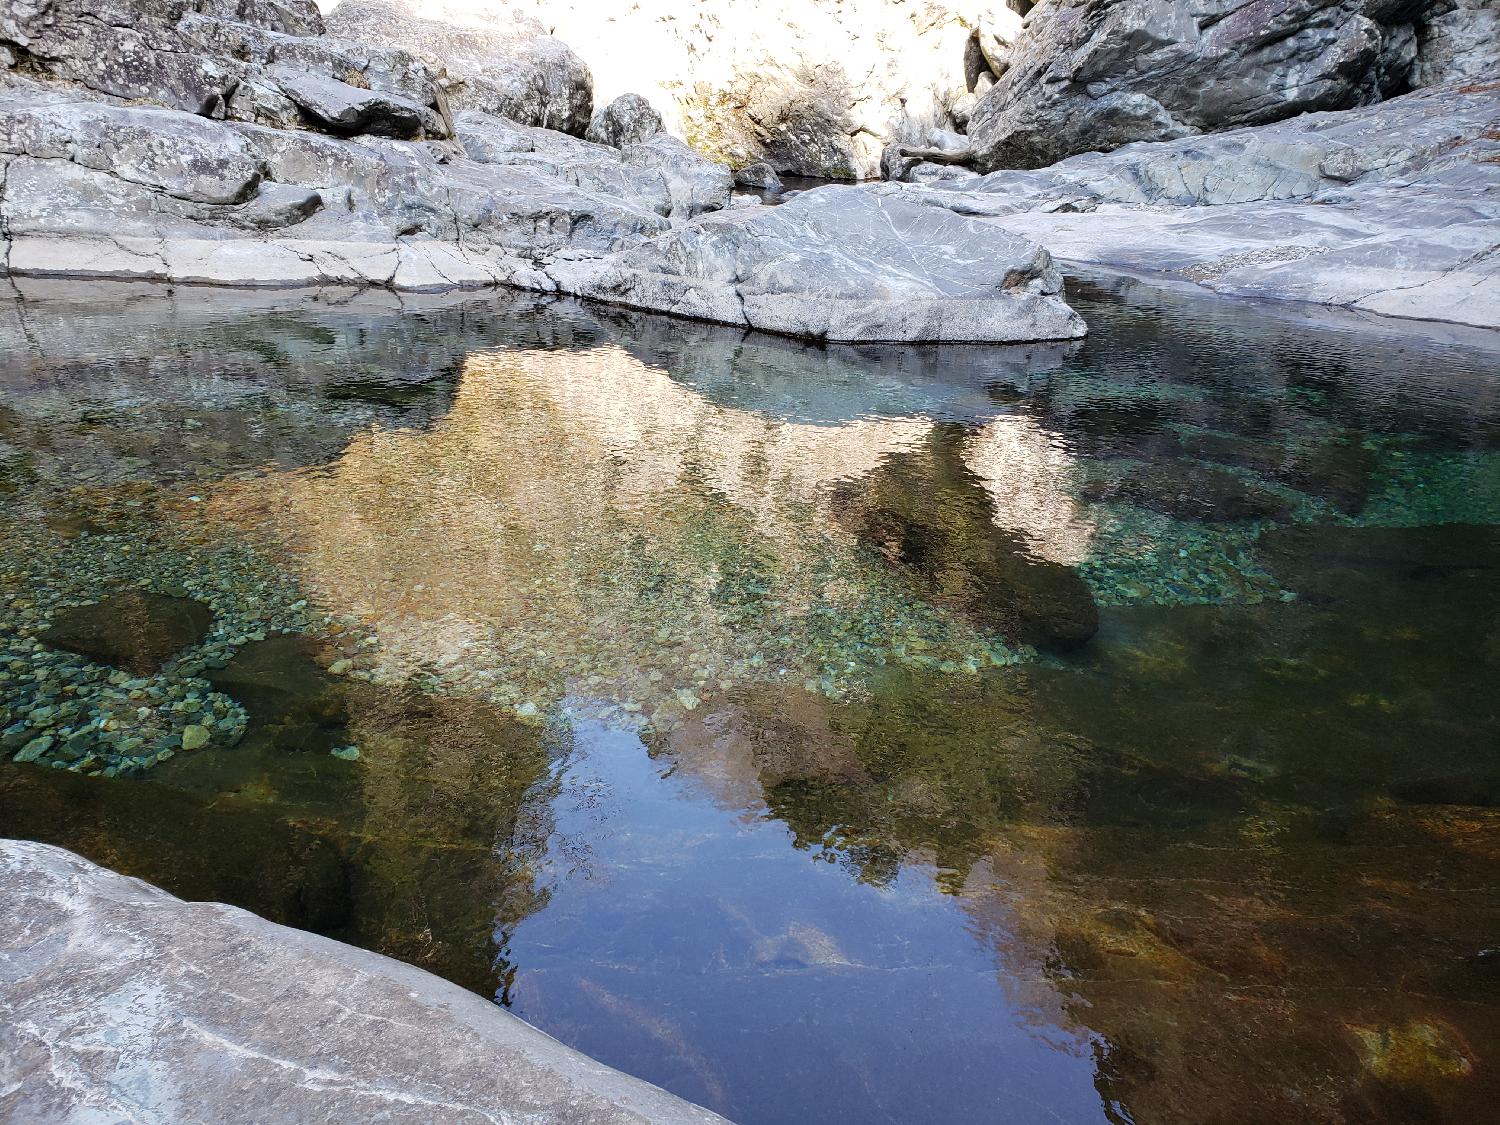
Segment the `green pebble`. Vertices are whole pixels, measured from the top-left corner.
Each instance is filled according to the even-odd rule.
[[[51,735],[44,735],[28,742],[15,756],[14,761],[22,763],[35,761],[48,751],[52,747],[54,740]]]

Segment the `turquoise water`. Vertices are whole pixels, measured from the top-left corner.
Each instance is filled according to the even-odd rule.
[[[1086,342],[1013,348],[828,348],[533,297],[287,296],[30,284],[0,312],[0,833],[55,841],[187,897],[221,900],[414,962],[485,994],[572,1045],[742,1121],[1478,1121],[1500,1086],[1500,888],[1500,344],[1484,335],[1218,299],[1101,277],[1069,289],[1092,329]]]

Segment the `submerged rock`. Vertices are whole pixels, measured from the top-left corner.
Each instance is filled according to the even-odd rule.
[[[1349,526],[1332,524],[1295,525],[1271,529],[1262,534],[1257,543],[1260,561],[1283,585],[1316,602],[1333,602],[1364,598],[1377,601],[1386,596],[1393,582],[1468,580],[1477,589],[1493,589],[1500,578],[1500,528],[1488,525],[1451,523],[1416,527]]]
[[[201,640],[214,620],[211,609],[197,600],[129,590],[92,604],[60,611],[38,638],[42,643],[141,675],[153,673],[174,653]]]
[[[1189,456],[1223,464],[1245,467],[1304,492],[1327,499],[1339,511],[1349,515],[1359,515],[1368,500],[1376,464],[1376,456],[1355,437],[1343,437],[1306,449],[1286,450],[1276,443],[1217,433],[1193,433],[1183,436],[1182,445]]]
[[[928,596],[1013,642],[1063,652],[1084,645],[1098,629],[1099,613],[1091,591],[1075,569],[1037,556],[1018,533],[997,525],[995,508],[983,484],[963,460],[964,432],[956,426],[937,426],[920,449],[886,456],[878,469],[861,479],[835,488],[834,516],[859,539],[882,555]]]
[[[249,715],[251,732],[263,732],[278,748],[300,752],[326,752],[347,744],[348,711],[344,685],[315,662],[313,642],[302,635],[288,634],[245,645],[223,668],[206,673],[214,688],[239,702]]]
[[[1169,461],[1132,468],[1111,479],[1090,481],[1082,489],[1083,498],[1092,501],[1126,501],[1177,519],[1216,522],[1283,518],[1290,514],[1292,506],[1289,500],[1225,471],[1176,461]]]

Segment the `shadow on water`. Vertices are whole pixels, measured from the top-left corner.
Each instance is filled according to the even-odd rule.
[[[1082,344],[1020,348],[821,348],[683,322],[514,296],[421,304],[39,286],[0,308],[0,490],[0,833],[55,841],[187,897],[220,900],[406,959],[496,999],[568,1043],[741,1120],[1475,1121],[1500,1091],[1500,695],[1500,348],[1483,337],[1228,302],[1101,278],[1071,289],[1093,332]]]

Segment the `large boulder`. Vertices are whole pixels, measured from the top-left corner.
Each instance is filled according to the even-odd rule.
[[[438,71],[448,101],[455,110],[474,109],[505,117],[526,125],[549,128],[581,136],[590,124],[593,107],[593,85],[589,69],[567,45],[546,33],[537,20],[505,10],[491,16],[465,4],[436,2],[418,5],[410,0],[342,0],[326,20],[331,34],[370,44],[412,51]]]
[[[600,144],[621,148],[648,140],[664,131],[662,118],[646,99],[637,94],[628,93],[618,97],[596,112],[585,135],[587,140]]]
[[[1478,82],[1495,81],[1500,75],[1500,7],[1491,0],[1439,0],[1416,35],[1415,62],[1411,72],[1411,83],[1415,88],[1453,82]]]
[[[1032,9],[1004,74],[973,110],[968,129],[980,169],[1041,167],[1077,153],[1113,149],[1135,140],[1169,140],[1199,133],[1267,123],[1308,112],[1365,105],[1402,89],[1407,77],[1395,60],[1411,61],[1412,29],[1401,0],[1056,0]]]
[[[241,204],[253,196],[262,179],[264,167],[241,135],[221,124],[171,110],[78,102],[43,94],[32,99],[16,98],[0,104],[0,152],[42,160],[58,160],[101,172],[178,200],[210,204]]]
[[[327,130],[342,133],[362,133],[406,139],[415,139],[424,136],[424,107],[397,95],[383,94],[320,75],[301,72],[280,66],[271,72],[282,93],[308,117]]]
[[[660,169],[627,164],[618,150],[551,130],[530,127],[487,114],[467,110],[455,116],[456,136],[469,160],[478,164],[534,169],[567,184],[607,196],[634,198],[658,215],[667,216],[672,212],[672,200],[665,176]]]
[[[562,1125],[652,1123],[710,1125],[724,1119],[568,1048],[488,1000],[415,967],[219,904],[187,902],[50,845],[0,840],[0,909],[11,922],[0,936],[0,1110],[8,1119],[38,1121],[264,1120],[333,1121],[549,1121]]]
[[[0,5],[0,44],[20,63],[35,71],[79,84],[91,90],[130,99],[142,99],[194,113],[212,114],[220,107],[242,69],[235,60],[214,58],[184,48],[174,29],[178,21],[191,7],[187,0],[37,0],[33,3]]]
[[[566,286],[581,294],[619,304],[807,338],[836,341],[939,341],[1003,342],[1075,338],[1084,335],[1083,321],[1063,302],[1061,277],[1045,251],[992,225],[900,197],[852,187],[827,187],[801,194],[784,205],[705,216],[587,270],[563,276]]]

